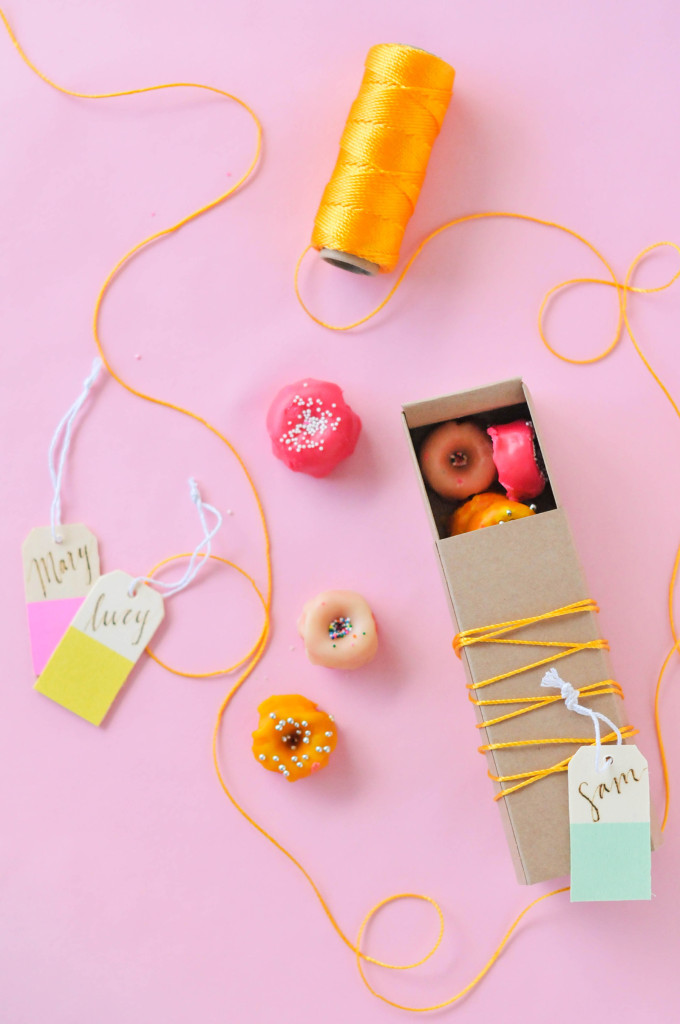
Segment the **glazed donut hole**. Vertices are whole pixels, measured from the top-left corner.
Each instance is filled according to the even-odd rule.
[[[485,429],[472,420],[450,420],[436,426],[426,435],[419,452],[419,462],[422,475],[430,489],[447,501],[461,501],[488,490],[496,480],[497,472],[493,457],[493,443]]]
[[[313,664],[336,669],[354,670],[362,667],[372,660],[378,650],[378,637],[376,623],[367,601],[355,591],[343,590],[329,590],[321,593],[306,603],[298,620],[298,631],[303,640],[308,659]]]
[[[467,417],[442,421],[409,428],[412,445],[438,536],[442,539],[495,523],[508,523],[558,508],[526,403],[518,403]],[[452,524],[468,518],[468,510],[475,511],[483,506],[498,509],[498,514],[480,516],[476,525],[454,533]],[[482,502],[478,501],[480,495],[490,495]],[[495,494],[499,500],[496,506],[491,499]]]

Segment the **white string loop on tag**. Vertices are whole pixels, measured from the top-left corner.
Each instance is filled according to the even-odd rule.
[[[163,589],[165,598],[175,595],[186,588],[196,577],[210,556],[212,541],[222,526],[223,518],[221,514],[214,506],[203,502],[196,481],[191,477],[189,483],[191,500],[196,506],[203,533],[203,537],[190,557],[187,568],[183,576],[174,583],[165,582],[152,577],[142,576],[135,578],[130,585],[129,592],[131,597],[135,595],[139,586],[143,584],[152,584],[156,587]],[[205,512],[211,513],[215,518],[215,525],[209,529],[206,518]]]
[[[596,769],[599,773],[605,769],[601,759],[602,752],[600,722],[604,722],[611,727],[617,737],[617,746],[622,745],[622,736],[618,727],[605,715],[592,709],[583,706],[578,703],[579,691],[568,682],[563,681],[555,668],[551,668],[544,675],[540,685],[544,687],[559,689],[567,709],[592,719],[595,732],[595,742],[596,754],[595,759]]]
[[[74,422],[90,391],[103,365],[102,360],[98,357],[93,361],[91,373],[83,383],[82,391],[58,424],[49,447],[48,458],[49,471],[53,489],[50,520],[53,540],[57,543],[62,543],[63,539],[58,530],[61,524],[61,489],[63,476],[67,455],[70,447]],[[57,449],[59,453],[57,458]]]

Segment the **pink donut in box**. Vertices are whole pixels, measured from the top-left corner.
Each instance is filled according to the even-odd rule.
[[[522,502],[536,497],[542,493],[546,485],[546,479],[538,465],[533,426],[529,421],[519,420],[510,423],[488,427],[488,433],[493,443],[493,460],[498,472],[498,479],[511,501]]]

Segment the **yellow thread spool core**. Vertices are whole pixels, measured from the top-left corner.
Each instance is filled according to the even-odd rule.
[[[312,245],[325,261],[354,273],[372,275],[393,270],[397,263],[403,234],[417,203],[434,141],[439,131],[451,97],[455,72],[449,64],[426,51],[399,44],[380,44],[369,49],[359,93],[350,110],[340,143],[340,151],[333,174],[324,191],[312,234]]]

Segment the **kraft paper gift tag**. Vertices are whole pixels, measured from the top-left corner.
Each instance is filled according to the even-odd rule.
[[[99,725],[164,617],[164,601],[157,591],[143,583],[138,583],[133,597],[129,589],[136,579],[121,571],[114,571],[99,578],[80,607],[35,685],[36,690],[95,725]]]
[[[582,746],[571,760],[568,770],[571,864],[571,901],[647,900],[651,898],[651,853],[649,775],[647,762],[634,744],[601,747],[602,771],[597,771],[595,747]]]
[[[99,578],[100,568],[97,539],[84,524],[59,524],[58,532],[62,542],[54,541],[52,528],[48,526],[35,528],[28,535],[22,547],[22,553],[30,642],[33,665],[36,675],[40,675],[94,582]]]

